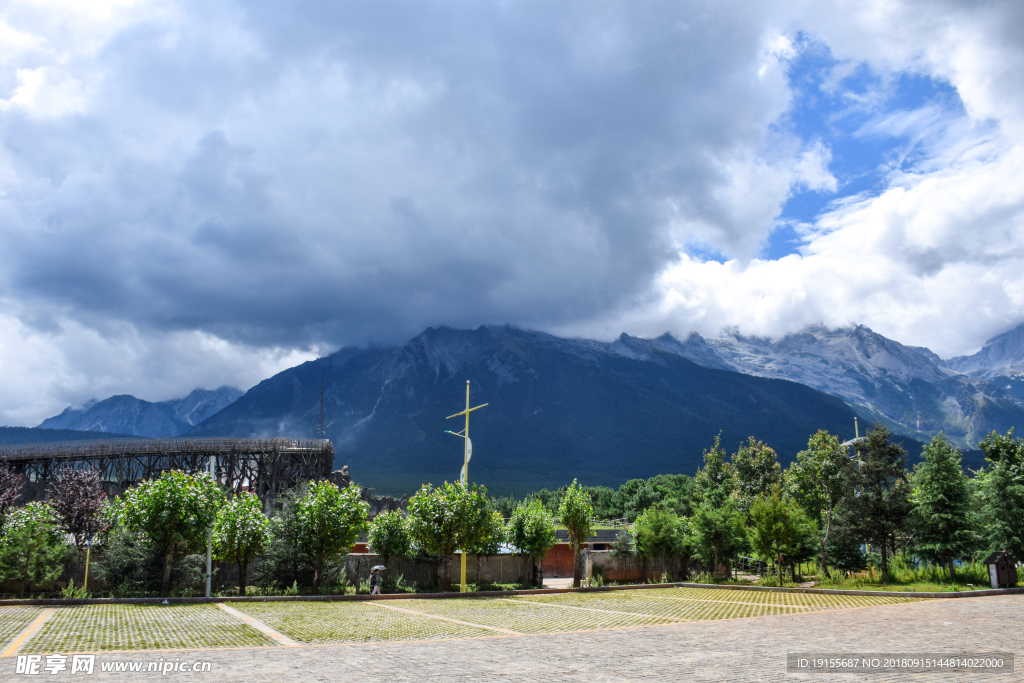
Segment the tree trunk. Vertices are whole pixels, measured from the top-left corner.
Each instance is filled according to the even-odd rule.
[[[323,571],[324,560],[323,556],[318,556],[315,564],[312,589],[314,594],[318,594]],[[357,593],[358,591],[358,573],[357,575]]]
[[[580,588],[582,577],[581,554],[581,544],[577,543],[574,550],[573,588]]]
[[[820,542],[821,560],[821,571],[823,579],[828,577],[828,571],[825,548],[830,531],[831,521],[831,509],[830,507],[826,514],[826,524],[824,536],[822,537]]]
[[[884,537],[881,545],[881,565],[882,563],[881,572],[881,580],[883,584],[886,583],[888,575],[888,560],[887,553],[888,549],[886,540]]]
[[[952,584],[955,577],[955,572],[954,559],[950,557],[948,564],[950,579]]]
[[[450,563],[451,555],[445,555],[443,563],[443,587],[444,591],[451,591],[450,568]]]
[[[164,565],[161,587],[161,595],[165,596],[169,595],[171,572],[174,555],[174,547],[172,546],[165,552]]]
[[[238,561],[239,577],[239,596],[243,597],[246,595],[247,577],[247,562],[240,558]]]

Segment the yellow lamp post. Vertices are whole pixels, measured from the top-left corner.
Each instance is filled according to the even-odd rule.
[[[445,419],[450,419],[461,415],[465,415],[465,426],[463,432],[453,432],[449,430],[445,430],[446,432],[464,438],[464,462],[461,470],[460,479],[464,486],[468,486],[468,465],[472,455],[472,444],[469,435],[469,413],[483,407],[489,404],[482,404],[476,407],[470,408],[470,381],[466,381],[466,409],[463,411],[450,416]],[[466,559],[467,553],[466,549],[461,549],[461,591],[466,592]]]

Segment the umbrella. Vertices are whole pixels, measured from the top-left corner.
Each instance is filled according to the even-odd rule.
[[[384,571],[386,570],[386,566],[382,565],[378,565],[371,567],[371,570],[377,570]]]

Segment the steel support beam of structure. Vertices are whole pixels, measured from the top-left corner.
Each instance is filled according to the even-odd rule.
[[[279,493],[298,482],[325,479],[331,473],[335,450],[329,440],[297,440],[281,438],[207,438],[203,439],[166,439],[71,442],[0,447],[0,460],[6,460],[15,471],[24,474],[29,483],[25,492],[31,500],[44,498],[46,486],[64,468],[96,468],[107,485],[118,493],[141,481],[158,477],[163,471],[178,470],[193,474],[209,471],[211,456],[214,461],[214,477],[227,489],[236,493],[247,490],[257,494],[267,510]]]

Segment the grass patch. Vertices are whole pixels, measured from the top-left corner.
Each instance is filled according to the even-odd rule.
[[[7,644],[12,640],[39,615],[43,608],[34,606],[2,606],[0,610],[0,643],[6,648]]]
[[[213,605],[114,605],[85,605],[61,607],[23,647],[22,652],[47,653],[91,652],[113,650],[181,649],[202,648],[272,646],[277,644],[268,637]]]
[[[827,588],[867,590],[925,592],[948,592],[972,590],[968,584],[972,584],[976,590],[990,588],[987,567],[980,563],[970,563],[957,568],[952,578],[949,574],[948,569],[931,564],[921,563],[914,565],[902,556],[896,556],[890,564],[890,574],[883,583],[879,569],[871,567],[862,572],[829,572],[828,577],[821,577],[814,587]]]
[[[232,607],[265,623],[276,630],[299,642],[318,644],[357,642],[419,640],[492,636],[494,632],[444,621],[411,615],[387,609],[374,602],[316,602],[233,603]],[[396,601],[397,607],[410,608],[411,600]]]
[[[609,628],[666,623],[670,620],[654,615],[630,615],[566,609],[558,609],[517,599],[485,598],[465,598],[467,599],[411,600],[395,601],[395,606],[443,617],[511,630],[521,633],[541,633]]]

